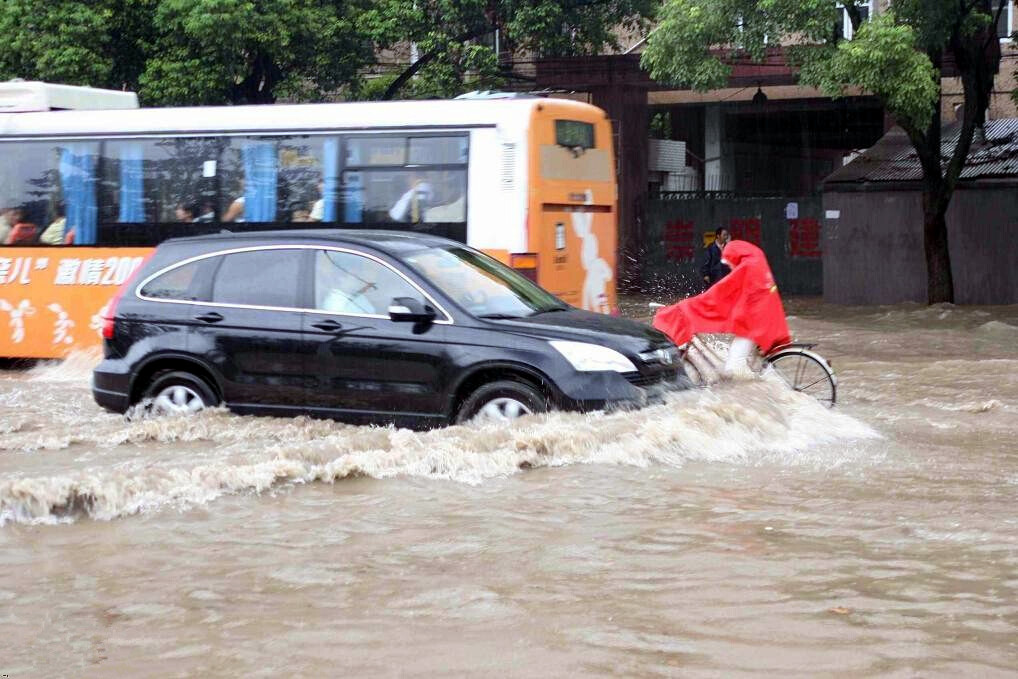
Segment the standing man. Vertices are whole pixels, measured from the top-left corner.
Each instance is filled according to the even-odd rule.
[[[707,248],[705,262],[701,268],[701,272],[705,285],[709,288],[730,272],[729,269],[722,261],[722,251],[730,239],[730,234],[727,228],[723,227],[719,227],[715,232],[715,238],[713,243]]]

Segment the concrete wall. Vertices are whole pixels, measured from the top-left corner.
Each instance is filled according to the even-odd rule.
[[[641,290],[666,300],[702,291],[703,283],[699,271],[705,255],[703,235],[723,225],[731,230],[734,238],[741,238],[759,244],[766,254],[782,294],[817,295],[822,293],[821,228],[821,205],[819,197],[794,198],[701,198],[678,200],[653,199],[648,202],[645,238],[640,254]],[[788,203],[797,203],[798,218],[786,218]]]
[[[907,301],[922,302],[926,300],[926,270],[922,236],[923,219],[920,193],[916,191],[886,191],[825,192],[823,199],[825,214],[823,233],[823,291],[825,301],[843,304],[893,304]],[[1018,187],[1007,186],[959,189],[954,196],[947,216],[956,302],[960,304],[1018,304]]]

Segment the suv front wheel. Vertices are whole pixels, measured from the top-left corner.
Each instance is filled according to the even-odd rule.
[[[193,413],[217,405],[219,401],[212,389],[204,380],[190,373],[182,371],[169,370],[156,373],[144,394],[143,400],[148,403],[147,411],[155,416],[174,415]]]
[[[461,424],[475,419],[485,421],[510,421],[526,415],[545,412],[549,409],[548,400],[543,394],[530,385],[510,380],[501,380],[480,386],[462,404],[456,416],[456,423]]]

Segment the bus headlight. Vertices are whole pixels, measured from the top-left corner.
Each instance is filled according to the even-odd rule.
[[[621,373],[636,372],[637,368],[630,360],[620,353],[608,347],[588,343],[559,340],[553,340],[549,342],[576,370],[581,372],[602,371],[612,371]]]

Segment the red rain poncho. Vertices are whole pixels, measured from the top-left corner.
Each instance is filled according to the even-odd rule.
[[[733,270],[702,294],[688,298],[658,311],[653,322],[654,327],[664,332],[677,344],[683,345],[698,333],[730,333],[753,340],[763,352],[790,341],[790,334],[780,297],[765,256],[761,249],[745,241],[732,240],[723,250],[723,258]]]

